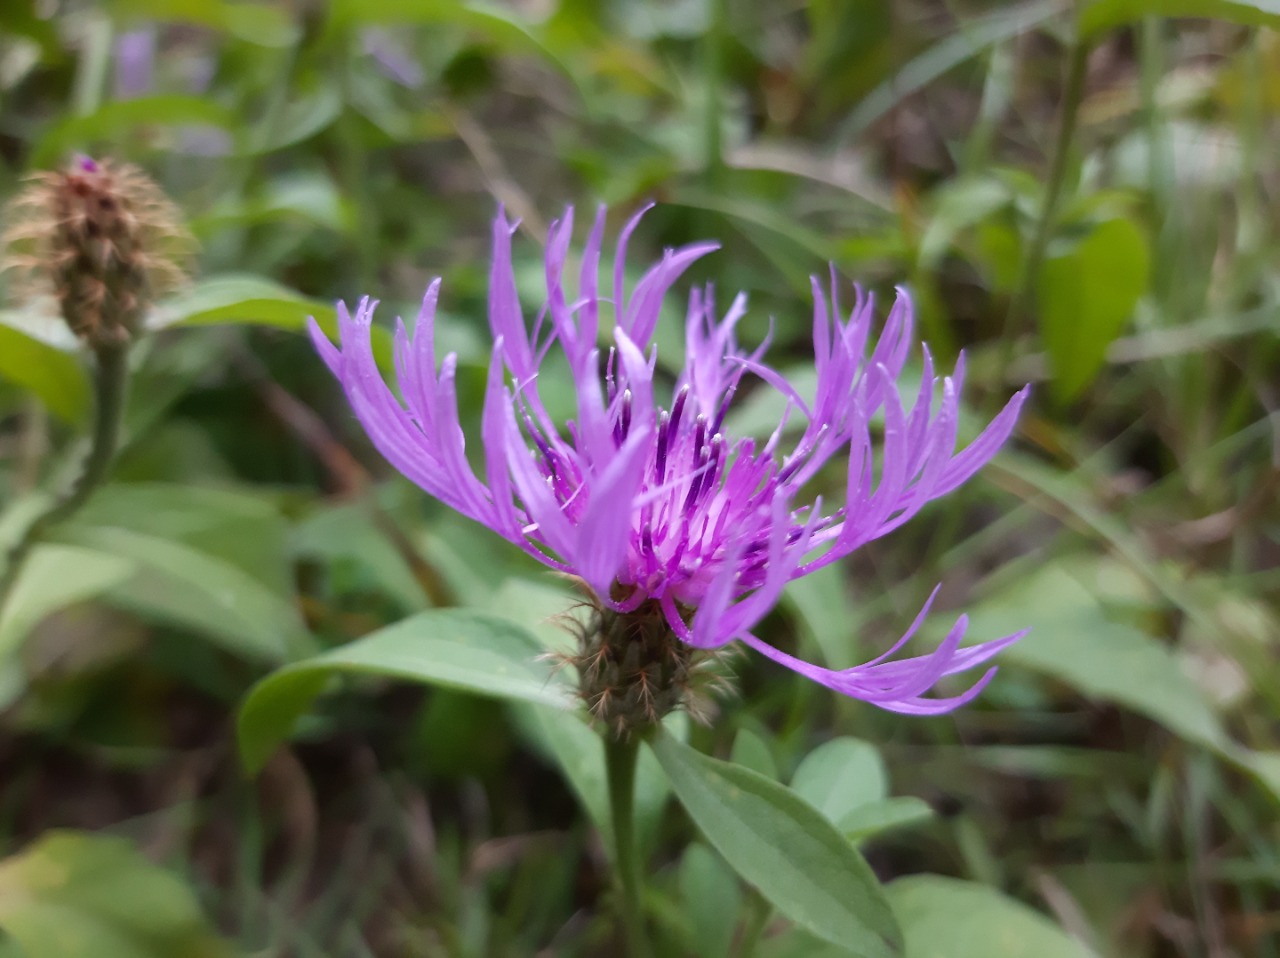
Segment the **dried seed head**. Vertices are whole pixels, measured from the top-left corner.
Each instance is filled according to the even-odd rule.
[[[577,652],[565,658],[578,672],[580,696],[592,716],[611,735],[621,741],[656,724],[672,711],[683,708],[697,721],[708,722],[714,713],[714,697],[732,693],[732,680],[724,666],[726,657],[718,651],[697,650],[676,638],[657,603],[649,603],[629,613],[619,613],[590,600],[585,617],[568,619],[578,641]]]
[[[6,209],[6,228],[0,239],[4,254],[0,268],[18,271],[12,289],[15,299],[30,300],[52,296],[70,330],[94,347],[122,344],[139,332],[148,306],[155,298],[182,284],[187,277],[187,264],[195,245],[176,207],[150,178],[136,167],[80,157],[62,171],[37,173]]]

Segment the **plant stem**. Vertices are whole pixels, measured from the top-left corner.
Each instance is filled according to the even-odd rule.
[[[1023,314],[1053,230],[1054,222],[1064,185],[1073,135],[1084,91],[1090,45],[1077,38],[1071,49],[1060,119],[1043,200],[1032,238],[1022,262],[1005,319],[1002,367],[1006,367],[1014,357],[1014,346],[1019,323]]]
[[[644,928],[640,897],[641,879],[634,838],[634,790],[635,772],[638,755],[638,742],[634,739],[622,741],[606,736],[605,749],[608,788],[615,847],[615,864],[622,891],[622,918],[627,941],[627,953],[634,958],[648,958],[650,951]]]
[[[95,397],[95,416],[89,449],[78,477],[70,487],[33,520],[10,550],[0,580],[0,618],[27,556],[48,530],[71,516],[85,504],[93,492],[106,478],[115,455],[124,410],[128,376],[128,343],[113,343],[95,347],[96,368],[94,377]]]

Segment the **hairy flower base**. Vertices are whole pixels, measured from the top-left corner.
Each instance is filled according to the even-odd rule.
[[[579,694],[590,715],[612,736],[624,740],[632,734],[659,723],[667,714],[682,708],[698,721],[708,721],[712,711],[712,694],[727,694],[733,688],[722,667],[723,655],[694,648],[676,638],[659,606],[652,602],[623,615],[600,603],[588,602],[586,621],[573,620],[572,630],[578,639],[577,653],[563,657],[566,664],[574,666],[579,677]]]
[[[624,227],[613,266],[612,296],[602,295],[599,275],[605,218],[601,209],[585,246],[576,291],[566,291],[563,275],[572,232],[572,211],[551,227],[545,258],[546,299],[533,324],[526,323],[517,295],[510,245],[514,228],[500,212],[494,224],[489,319],[494,342],[482,419],[483,478],[471,467],[459,418],[453,354],[436,363],[434,328],[439,280],[427,290],[413,333],[398,324],[394,356],[400,395],[387,388],[369,339],[375,302],[365,299],[353,315],[339,306],[339,347],[312,324],[313,340],[376,446],[398,470],[442,502],[486,526],[553,570],[582,578],[597,599],[606,638],[585,664],[587,704],[609,723],[622,716],[661,714],[688,669],[681,646],[710,651],[738,641],[824,685],[889,710],[910,714],[940,714],[974,698],[995,672],[992,668],[960,696],[938,699],[924,696],[941,678],[985,663],[1023,633],[961,648],[967,619],[961,616],[936,650],[916,658],[888,661],[918,630],[933,598],[899,642],[869,663],[846,670],[828,670],[778,650],[753,632],[790,581],[833,563],[901,526],[931,501],[960,487],[997,452],[1010,435],[1027,390],[1019,392],[971,444],[957,451],[964,357],[951,376],[936,377],[929,350],[922,350],[920,385],[905,395],[900,383],[914,345],[911,301],[901,293],[877,337],[874,300],[859,290],[851,310],[844,312],[834,271],[828,291],[814,279],[813,349],[817,388],[805,394],[764,361],[765,348],[740,350],[733,331],[747,308],[741,294],[721,317],[710,288],[691,294],[686,324],[686,355],[669,398],[662,396],[654,336],[666,293],[690,264],[716,247],[708,242],[669,251],[630,288],[624,283],[626,244],[640,217]],[[729,433],[726,414],[747,375],[780,393],[787,406],[774,432],[762,442]],[[575,388],[578,411],[567,424],[553,419],[540,395],[540,375],[553,348],[563,355]],[[830,510],[805,492],[822,469],[835,461],[847,474],[842,505]]]

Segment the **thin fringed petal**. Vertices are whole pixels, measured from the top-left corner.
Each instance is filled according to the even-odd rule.
[[[341,353],[332,343],[313,317],[308,317],[307,327],[312,343],[330,371],[335,377],[341,379]],[[339,304],[339,311],[346,312],[345,304]]]
[[[972,443],[952,459],[939,482],[938,495],[944,495],[953,491],[969,479],[994,456],[1009,438],[1022,407],[1031,392],[1028,385],[1014,395],[1002,410]]]
[[[631,516],[627,510],[618,508],[618,504],[634,501],[644,474],[642,464],[652,442],[651,434],[646,430],[637,430],[618,451],[617,455],[592,486],[591,499],[577,528],[578,541],[573,559],[576,571],[598,595],[609,595],[614,580],[625,561],[630,536]]]
[[[493,259],[490,274],[489,320],[495,341],[502,340],[512,373],[519,382],[536,373],[530,342],[517,294],[511,256],[511,238],[516,228],[506,220],[501,209],[493,225]]]
[[[662,261],[648,272],[637,285],[636,289],[626,308],[625,319],[621,324],[636,343],[643,348],[647,346],[656,328],[662,302],[670,288],[693,262],[719,248],[717,243],[699,243],[666,253]]]
[[[863,667],[840,671],[830,670],[794,657],[771,645],[749,631],[738,636],[747,645],[776,662],[832,690],[865,700],[885,710],[922,715],[943,714],[971,701],[993,677],[995,669],[991,669],[963,694],[952,698],[926,699],[911,690],[928,688],[940,677],[953,672],[939,666],[948,659],[938,657],[944,649],[922,658],[910,681],[883,691],[867,686],[868,680],[875,681],[874,673],[861,674]],[[1011,636],[1006,640],[998,640],[1002,647],[1017,638]],[[933,675],[932,681],[922,685],[922,680]],[[977,665],[979,660],[970,660],[968,666]]]

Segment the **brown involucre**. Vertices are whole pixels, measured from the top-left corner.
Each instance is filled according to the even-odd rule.
[[[6,209],[1,268],[15,270],[11,297],[22,303],[51,297],[72,332],[94,347],[123,343],[137,335],[152,301],[184,283],[195,244],[177,208],[148,176],[135,166],[81,157],[62,171],[36,173]]]

